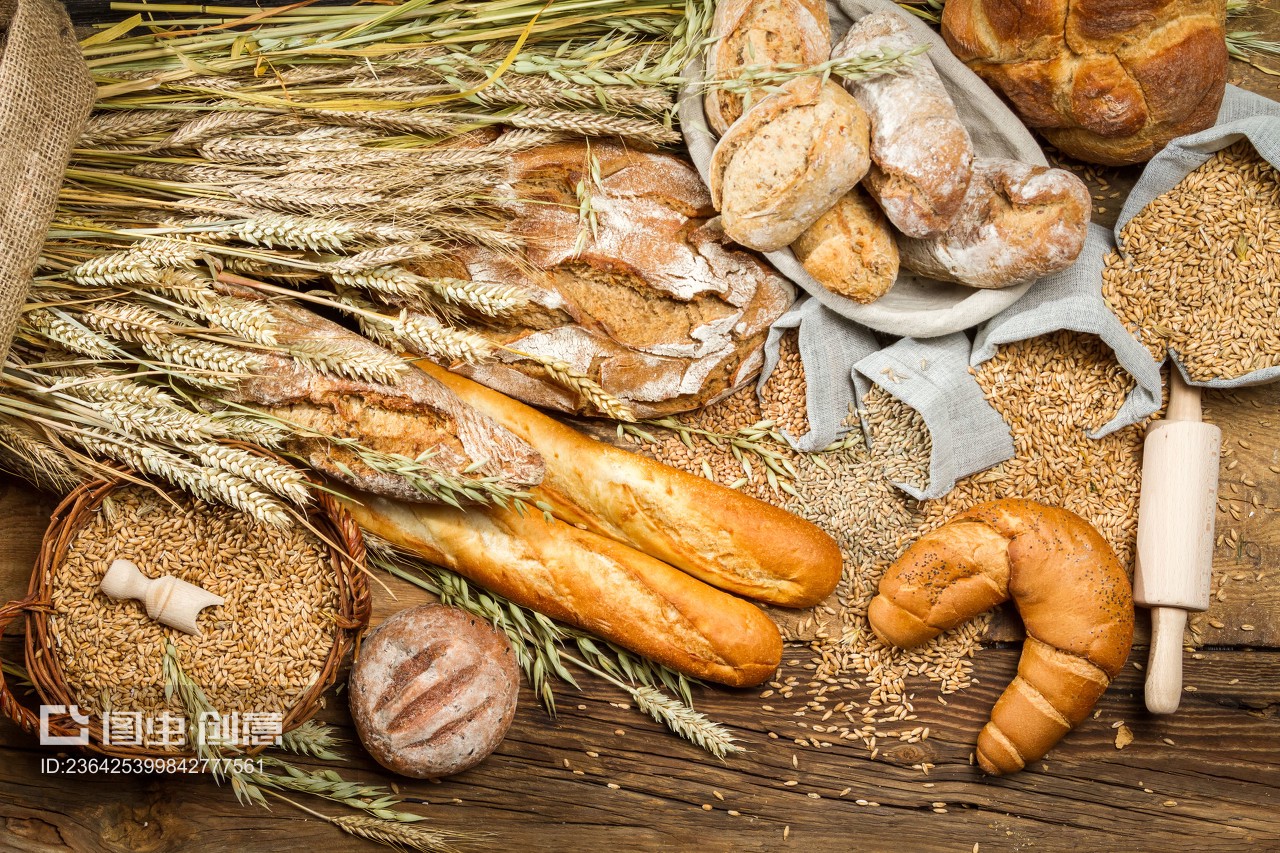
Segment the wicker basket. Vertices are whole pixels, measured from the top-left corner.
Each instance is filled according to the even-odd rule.
[[[51,580],[55,569],[62,563],[77,532],[112,491],[137,481],[123,477],[86,483],[73,491],[55,508],[32,576],[27,597],[0,607],[0,634],[20,615],[26,614],[25,658],[28,674],[43,704],[71,706],[77,703],[64,678],[58,656],[54,653],[48,619],[52,611]],[[337,580],[338,600],[335,641],[315,682],[298,703],[284,714],[282,729],[287,732],[309,719],[319,710],[323,693],[333,684],[345,655],[350,651],[371,613],[371,601],[364,567],[365,548],[361,533],[350,514],[326,493],[317,492],[307,513],[309,521],[324,539]],[[47,729],[53,736],[74,736],[87,727],[90,741],[82,747],[87,751],[115,757],[158,757],[175,758],[192,755],[190,751],[161,750],[153,747],[104,744],[101,720],[94,715],[87,726],[76,724],[69,715],[49,715]],[[0,711],[33,735],[40,729],[40,717],[17,700],[0,672]],[[245,750],[250,755],[261,751],[265,745]]]

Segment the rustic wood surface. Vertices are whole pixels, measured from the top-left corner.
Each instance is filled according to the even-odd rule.
[[[1093,715],[1040,763],[1011,778],[983,779],[969,763],[976,732],[1017,665],[1017,645],[985,649],[975,657],[976,685],[941,702],[931,684],[915,684],[918,725],[931,727],[931,737],[915,745],[886,739],[874,761],[858,742],[816,748],[795,743],[813,737],[813,720],[792,713],[798,702],[765,711],[758,691],[699,690],[697,707],[729,725],[751,752],[721,763],[672,736],[625,704],[625,695],[598,681],[583,680],[583,692],[561,691],[559,717],[547,717],[526,687],[512,732],[496,754],[476,769],[437,783],[412,782],[386,774],[352,744],[344,776],[398,786],[439,827],[488,834],[465,849],[654,850],[983,850],[1280,850],[1280,601],[1280,384],[1229,393],[1205,392],[1206,415],[1224,429],[1220,531],[1236,530],[1240,544],[1216,548],[1213,608],[1192,620],[1206,646],[1186,661],[1183,707],[1172,717],[1152,717],[1141,707],[1142,672],[1130,664]],[[40,759],[50,754],[7,721],[0,721],[0,851],[108,851],[372,849],[281,803],[273,812],[238,806],[232,793],[201,777],[92,775],[73,778],[41,773]],[[0,603],[24,591],[41,534],[54,500],[0,474]],[[1233,82],[1280,100],[1280,79],[1233,62]],[[375,621],[423,597],[415,589],[392,580],[395,597],[376,591]],[[1248,26],[1280,39],[1280,7],[1273,1]],[[339,697],[320,716],[353,738],[348,715]],[[0,659],[21,659],[17,631],[0,641]],[[1107,172],[1112,187],[1127,189],[1138,172]],[[1122,722],[1134,733],[1132,745],[1117,750],[1115,726]],[[1109,201],[1098,221],[1113,221],[1118,201]],[[92,17],[104,4],[72,3]],[[911,766],[935,764],[927,775]]]

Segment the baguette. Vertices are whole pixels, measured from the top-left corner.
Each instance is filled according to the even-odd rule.
[[[1130,580],[1106,540],[1083,518],[1066,510],[1015,498],[980,504],[919,539],[887,571],[867,612],[872,629],[884,643],[911,648],[1012,597],[1024,622],[1027,636],[1016,677],[997,701],[977,743],[977,760],[984,771],[991,774],[1015,772],[1044,754],[1085,717],[1122,667],[1131,648],[1134,618]]]
[[[943,234],[924,240],[904,238],[899,245],[902,265],[921,275],[980,288],[1002,288],[1055,273],[1073,264],[1083,248],[1093,207],[1088,187],[1071,172],[1007,160],[979,158],[974,165],[973,175],[960,213]]]
[[[825,3],[820,0],[721,0],[716,5],[711,31],[712,41],[707,51],[706,76],[708,80],[732,79],[746,66],[776,67],[781,64],[812,66],[826,60],[830,53],[830,22]],[[745,97],[713,86],[706,94],[704,102],[708,123],[717,135],[723,135],[751,104],[755,91],[749,91]]]
[[[808,607],[832,593],[842,573],[842,556],[835,541],[816,526],[777,507],[655,461],[594,440],[529,407],[432,364],[424,363],[422,368],[479,411],[502,424],[541,453],[546,463],[545,477],[532,494],[549,504],[558,518],[647,553],[714,586],[767,603],[788,607]]]
[[[583,629],[688,676],[736,687],[759,685],[775,671],[781,660],[782,642],[778,628],[757,606],[715,589],[654,558],[609,539],[540,514],[488,507],[463,510],[442,505],[408,504],[364,495],[345,502],[361,528],[399,547],[451,569],[491,591],[545,615]]]
[[[957,215],[969,183],[974,152],[972,142],[943,83],[926,55],[914,56],[910,68],[861,80],[845,80],[845,85],[863,107],[870,119],[871,168],[865,184],[892,222],[901,231],[910,237],[925,238],[941,233]],[[914,46],[912,34],[894,12],[877,12],[858,20],[831,54],[837,58],[875,51],[906,52]]]
[[[798,77],[782,85],[776,92],[759,101],[721,137],[712,154],[708,184],[725,233],[739,244],[761,251],[773,251],[787,246],[865,176],[870,165],[868,117],[856,100],[834,82],[812,77]]]

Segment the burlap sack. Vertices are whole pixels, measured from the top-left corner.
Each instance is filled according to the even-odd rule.
[[[19,309],[24,301],[73,144],[78,137],[94,101],[94,89],[65,9],[53,0],[0,0],[0,363],[8,352],[17,322]]]

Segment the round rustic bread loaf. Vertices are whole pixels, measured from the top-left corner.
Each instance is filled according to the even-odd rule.
[[[454,774],[475,766],[494,751],[507,733],[516,709],[519,675],[514,653],[506,637],[481,620],[457,608],[426,604],[396,613],[365,637],[348,684],[350,709],[361,742],[379,764],[396,773],[415,778],[435,778]]]
[[[515,219],[512,229],[525,239],[526,249],[515,254],[486,248],[463,248],[446,259],[419,264],[421,274],[520,286],[530,297],[530,306],[519,313],[472,326],[471,330],[519,351],[566,362],[630,406],[638,417],[655,417],[695,409],[727,395],[756,376],[763,363],[763,346],[769,325],[789,307],[795,296],[793,287],[755,255],[734,245],[717,226],[709,194],[694,168],[683,158],[596,141],[547,145],[515,155],[508,193]],[[456,368],[478,382],[527,403],[573,413],[598,414],[586,400],[548,377],[542,366],[505,353],[495,361]]]
[[[942,18],[942,33],[953,52],[1013,104],[1023,121],[1064,152],[1079,159],[1113,165],[1146,162],[1174,138],[1212,126],[1224,94],[1228,68],[1224,0],[1074,0],[955,0],[946,4]]]

